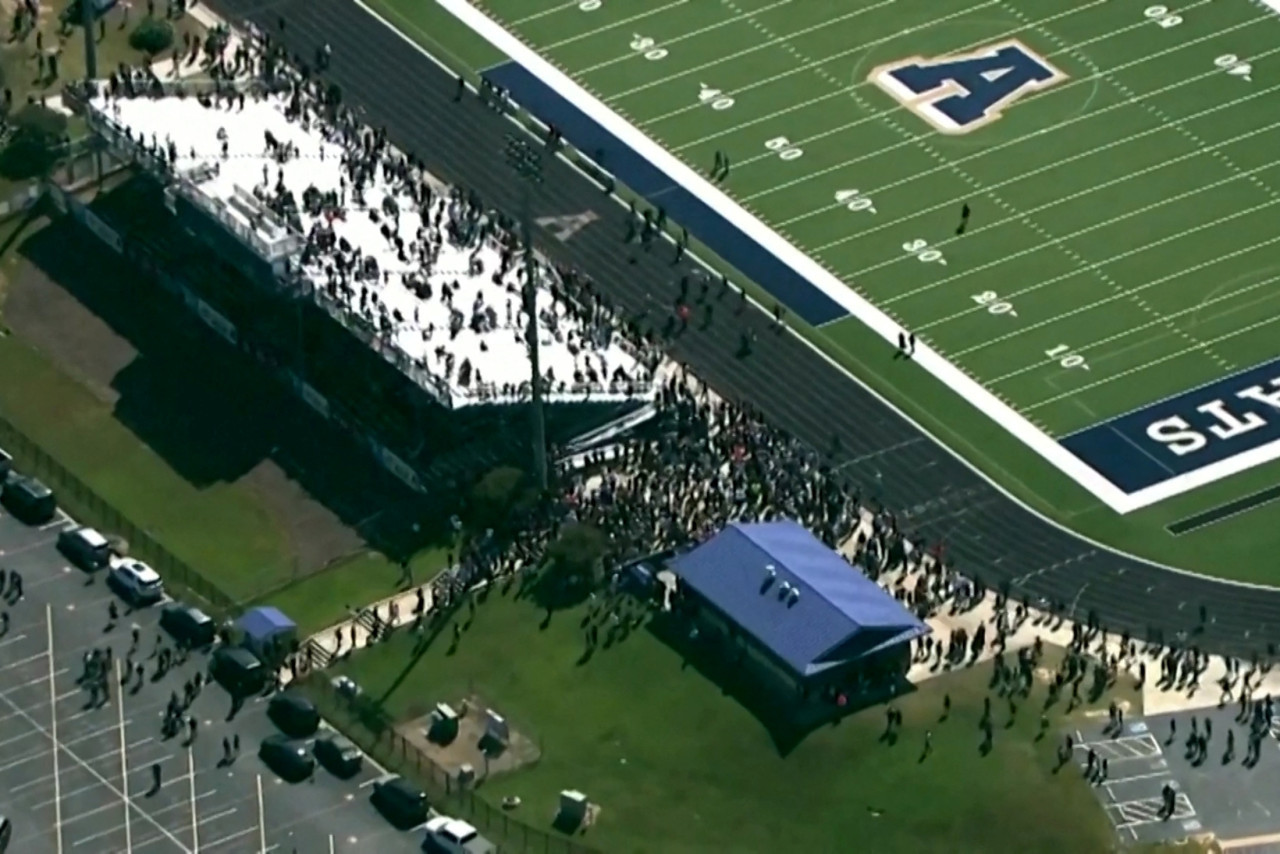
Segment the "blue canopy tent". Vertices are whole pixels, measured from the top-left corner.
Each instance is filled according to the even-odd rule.
[[[753,639],[759,649],[794,681],[802,685],[836,677],[848,667],[898,648],[929,632],[930,628],[881,588],[798,523],[791,521],[730,525],[709,541],[672,561],[671,567],[683,587],[696,593],[696,598],[719,614],[730,630]]]
[[[260,657],[273,657],[269,653],[287,648],[296,635],[297,624],[277,608],[270,606],[261,606],[250,609],[237,620],[235,625],[243,634],[243,645]]]

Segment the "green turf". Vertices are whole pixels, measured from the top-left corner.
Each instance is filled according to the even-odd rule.
[[[1054,435],[1273,356],[1269,332],[1280,267],[1265,260],[1280,174],[1272,166],[1279,130],[1258,112],[1276,82],[1263,59],[1280,48],[1275,18],[1247,0],[1191,4],[1180,24],[1165,29],[1142,15],[1146,6],[1095,2],[1066,7],[1043,0],[782,3],[777,0],[659,4],[642,10],[616,1],[585,12],[576,2],[489,0],[484,9],[693,166],[706,170],[719,147],[735,157],[730,193],[950,356]],[[1078,531],[1125,550],[1190,569],[1255,582],[1273,582],[1273,568],[1259,556],[1280,545],[1280,532],[1255,513],[1174,539],[1165,524],[1276,482],[1280,462],[1273,462],[1120,518],[973,408],[945,404],[949,390],[913,366],[891,362],[882,343],[849,320],[805,332],[816,344],[1023,500]],[[1005,118],[969,138],[945,138],[869,84],[842,92],[878,64],[918,53],[944,52],[1013,35],[1048,56],[1070,79],[1007,110]],[[422,35],[458,23],[435,3],[379,0],[379,12],[442,59],[474,68],[493,63],[492,49],[474,34],[449,37],[447,57]],[[873,198],[877,213],[853,212],[836,203],[836,191],[856,189]],[[1250,82],[1214,66],[1226,54],[1257,58]],[[917,239],[939,248],[948,264],[923,263],[902,248]],[[733,93],[734,105],[721,111],[697,99],[702,85]],[[993,313],[974,300],[989,291],[1009,300],[1018,318]],[[974,205],[975,217],[963,241],[952,240],[961,201]],[[805,152],[785,162],[763,145],[782,135]],[[630,46],[637,36],[651,39],[668,54],[649,61]],[[1064,369],[1050,351],[1081,355],[1089,368]]]
[[[524,799],[519,818],[545,827],[561,789],[577,787],[602,806],[601,819],[582,841],[612,852],[828,851],[856,838],[860,850],[887,852],[1102,852],[1112,847],[1113,833],[1090,792],[1075,773],[1051,774],[1055,739],[1034,740],[1039,721],[1024,708],[1011,729],[1003,729],[1006,713],[998,701],[995,752],[980,758],[977,722],[990,673],[987,666],[931,681],[899,704],[907,718],[903,739],[893,748],[879,742],[884,712],[876,708],[814,731],[784,757],[759,721],[694,667],[683,667],[680,655],[644,628],[582,664],[581,610],[557,613],[547,628],[539,626],[544,613],[524,600],[496,596],[483,603],[454,651],[448,626],[420,658],[414,656],[412,635],[400,636],[339,666],[375,698],[390,692],[386,708],[400,718],[421,715],[437,701],[453,702],[476,693],[537,741],[543,752],[537,765],[489,781],[482,791],[492,801],[513,793]],[[919,762],[924,730],[933,730],[935,751],[927,761]],[[945,724],[938,721],[944,693],[951,694],[955,711]],[[1038,686],[1030,704],[1038,709],[1045,692]]]

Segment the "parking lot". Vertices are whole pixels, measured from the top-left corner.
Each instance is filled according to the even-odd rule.
[[[117,600],[121,618],[109,628],[108,605],[115,597],[102,582],[69,565],[53,546],[58,532],[72,522],[63,517],[41,528],[28,527],[0,511],[0,567],[22,574],[23,599],[0,605],[9,614],[8,628],[0,637],[0,812],[15,824],[11,852],[146,852],[150,854],[209,852],[410,852],[420,850],[422,831],[397,832],[369,805],[370,784],[383,773],[369,762],[355,779],[339,780],[321,767],[310,781],[294,784],[282,781],[256,757],[260,740],[277,731],[267,716],[265,698],[252,699],[232,716],[231,698],[218,684],[205,685],[188,713],[198,718],[195,740],[188,742],[186,731],[166,740],[160,728],[169,697],[208,664],[205,654],[195,654],[157,679],[158,607],[132,612]],[[114,654],[108,701],[94,706],[79,680],[87,650],[108,645]],[[135,626],[141,639],[131,661],[145,665],[144,678],[121,678]],[[240,737],[240,753],[226,762],[223,743]]]

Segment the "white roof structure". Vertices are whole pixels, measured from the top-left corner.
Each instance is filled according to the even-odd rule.
[[[361,314],[382,332],[374,346],[447,406],[510,402],[526,398],[531,368],[525,344],[519,264],[498,283],[492,281],[500,266],[500,250],[492,245],[459,247],[444,239],[432,268],[424,269],[419,251],[401,252],[383,232],[392,220],[376,213],[390,197],[400,212],[396,232],[407,248],[417,245],[422,218],[415,200],[380,170],[364,187],[364,204],[329,220],[334,235],[377,262],[381,280],[367,284],[375,298],[361,304],[361,283],[333,291],[324,256],[313,259],[304,268],[320,304],[343,302],[341,313]],[[298,261],[304,240],[259,200],[280,179],[300,204],[308,187],[347,196],[351,186],[343,187],[343,147],[339,135],[286,117],[284,96],[247,97],[243,108],[224,101],[208,107],[195,97],[113,98],[103,89],[89,104],[100,124],[103,118],[141,143],[177,150],[173,166],[189,199],[193,196],[270,262],[286,256]],[[622,335],[584,327],[543,289],[538,296],[540,359],[547,403],[652,399],[656,386],[651,373]],[[282,163],[267,150],[267,134],[293,153]],[[443,207],[446,221],[454,211],[446,194],[438,192],[431,218]],[[431,293],[425,300],[405,283],[406,275],[428,286]],[[473,324],[480,305],[490,310],[491,323]],[[310,232],[318,217],[300,211],[304,232]],[[469,383],[460,381],[464,361],[472,368]],[[452,292],[448,302],[441,297],[445,287]],[[399,359],[388,356],[389,347],[400,353]]]

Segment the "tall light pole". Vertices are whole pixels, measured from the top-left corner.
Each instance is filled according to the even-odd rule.
[[[509,133],[506,138],[505,155],[509,165],[521,180],[521,235],[524,248],[525,282],[522,291],[524,311],[526,315],[526,342],[531,368],[531,420],[535,474],[540,489],[545,492],[549,485],[543,394],[543,380],[540,367],[537,308],[537,267],[532,238],[532,192],[543,180],[543,166],[542,153],[523,137],[515,133]]]

